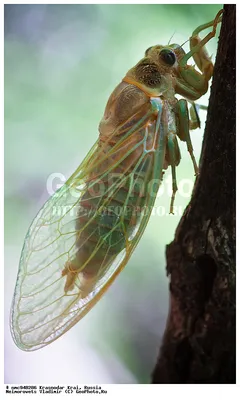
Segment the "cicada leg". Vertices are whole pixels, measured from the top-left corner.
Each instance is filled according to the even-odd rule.
[[[180,152],[175,134],[171,133],[169,133],[167,139],[167,154],[168,160],[171,166],[172,178],[172,193],[170,207],[170,214],[174,214],[173,210],[175,195],[178,189],[177,185],[176,174],[176,166],[179,164],[180,160]]]
[[[200,122],[197,111],[198,110],[192,111],[192,120],[189,119],[189,114],[187,102],[185,99],[182,99],[177,102],[176,109],[177,116],[178,120],[178,124],[177,133],[178,137],[187,144],[187,148],[191,157],[192,161],[194,167],[195,175],[198,175],[198,168],[193,151],[193,148],[190,135],[189,129],[195,129],[199,126]]]
[[[202,106],[193,102],[191,105],[190,110],[190,114],[189,129],[192,130],[196,129],[201,127],[201,121],[199,115],[199,109],[206,106]]]
[[[205,94],[208,88],[208,83],[212,76],[213,72],[213,64],[209,55],[205,47],[206,43],[215,36],[216,32],[217,25],[221,22],[223,10],[220,10],[214,20],[206,24],[199,26],[193,33],[190,39],[190,51],[182,57],[182,58],[179,62],[179,72],[182,79],[177,80],[176,88],[176,92],[183,95],[191,100],[195,100]],[[208,34],[202,40],[199,36],[199,33],[208,28],[213,27],[212,31]],[[201,73],[200,73],[193,67],[186,64],[191,56],[194,60]]]
[[[196,128],[201,128],[201,121],[199,115],[199,110],[202,110],[207,111],[208,107],[204,105],[199,104],[194,102],[191,103],[190,112],[190,119],[189,124],[190,122],[189,129],[191,130],[198,129]]]
[[[192,51],[192,56],[196,64],[202,73],[206,80],[208,80],[212,77],[213,69],[213,64],[204,45],[212,38],[215,36],[216,32],[217,25],[221,22],[223,10],[220,10],[217,14],[214,20],[206,24],[204,24],[195,29],[190,39],[190,54]],[[213,27],[212,31],[202,40],[199,36],[199,33],[212,26]]]
[[[189,113],[187,102],[185,99],[182,99],[177,102],[176,109],[177,119],[178,121],[176,134],[182,141],[186,142],[188,151],[189,151],[194,167],[195,175],[198,175],[198,168],[193,152],[193,148],[192,144],[189,129],[196,129],[200,127],[200,119],[198,113],[198,109],[202,108],[205,109],[205,106],[198,105],[193,102],[190,109],[190,118]],[[169,132],[167,139],[167,155],[168,161],[171,167],[172,177],[172,193],[170,207],[170,214],[173,214],[175,195],[178,189],[177,185],[176,174],[176,167],[180,161],[180,152],[175,134]]]

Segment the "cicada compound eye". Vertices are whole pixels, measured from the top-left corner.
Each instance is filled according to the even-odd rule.
[[[170,65],[168,66],[173,66],[176,60],[176,58],[175,54],[172,50],[168,49],[162,49],[160,52],[160,56],[161,60],[163,60],[165,64]]]

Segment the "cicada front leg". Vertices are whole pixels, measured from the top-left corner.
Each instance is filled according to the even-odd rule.
[[[190,39],[190,49],[192,53],[193,58],[196,64],[202,73],[203,78],[207,81],[211,79],[213,72],[213,64],[211,60],[205,47],[205,45],[209,40],[215,36],[216,32],[217,25],[221,22],[223,10],[220,10],[213,21],[209,22],[211,23],[204,24],[195,29]],[[213,28],[212,30],[202,41],[199,35],[200,32],[212,26]]]
[[[198,175],[199,171],[193,151],[193,148],[190,135],[190,129],[195,129],[200,127],[200,120],[198,114],[198,108],[205,108],[201,106],[198,106],[193,102],[206,93],[208,89],[208,83],[212,76],[213,72],[213,64],[205,47],[209,40],[215,36],[217,25],[221,22],[223,10],[220,10],[213,21],[198,27],[193,33],[190,39],[190,50],[187,54],[183,55],[178,64],[178,76],[175,82],[175,93],[182,95],[187,99],[178,100],[175,107],[175,113],[177,122],[176,133],[179,138],[187,144],[187,148],[191,157],[194,169],[195,175]],[[168,135],[167,150],[168,148],[169,161],[172,171],[172,193],[170,209],[170,213],[173,213],[173,208],[174,200],[177,189],[176,175],[175,168],[178,164],[180,159],[178,156],[179,151],[176,140],[170,135]],[[199,33],[210,27],[214,29],[203,39],[199,38]],[[192,66],[187,64],[188,61],[192,56],[197,66],[201,72],[199,72]],[[189,112],[187,98],[191,102],[190,115]]]
[[[208,83],[212,76],[213,72],[213,64],[205,46],[215,35],[217,26],[221,22],[223,10],[220,10],[213,21],[198,27],[193,33],[190,39],[190,51],[182,57],[179,62],[178,69],[181,79],[177,80],[176,88],[176,92],[193,101],[197,99],[207,92],[208,88]],[[212,31],[202,39],[199,37],[199,33],[208,28],[213,27]],[[187,64],[188,61],[192,56],[201,73],[199,72],[193,67]]]

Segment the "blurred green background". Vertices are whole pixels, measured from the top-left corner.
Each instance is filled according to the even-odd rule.
[[[127,71],[142,58],[146,49],[155,44],[166,44],[174,33],[172,41],[180,44],[186,41],[196,27],[214,18],[221,5],[188,5],[5,5],[5,383],[96,383],[148,383],[156,360],[168,312],[168,281],[165,275],[165,245],[173,239],[175,228],[189,200],[194,179],[192,164],[185,146],[180,144],[182,160],[177,172],[179,191],[175,200],[176,212],[173,217],[168,214],[170,201],[171,185],[170,176],[167,172],[156,203],[156,214],[152,216],[144,235],[125,270],[96,307],[79,323],[56,342],[34,353],[25,353],[16,348],[10,336],[8,320],[21,249],[28,226],[43,203],[49,196],[49,188],[54,190],[63,181],[53,174],[61,174],[67,178],[75,170],[97,138],[98,128],[108,97]],[[196,158],[199,159],[203,130],[195,130],[192,135]],[[217,39],[215,37],[207,46],[210,54],[216,54]],[[201,99],[201,104],[207,104],[209,93]],[[206,115],[203,111],[201,117],[203,129]],[[183,48],[188,49],[188,42]]]

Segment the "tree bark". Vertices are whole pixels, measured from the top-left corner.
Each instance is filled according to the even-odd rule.
[[[236,170],[235,147],[236,123],[236,85],[235,81],[236,59],[236,5],[225,5],[215,66],[207,119],[200,162],[200,174],[196,181],[192,197],[176,230],[174,241],[166,247],[167,273],[170,277],[170,307],[168,320],[158,360],[152,375],[152,383],[236,383],[236,355],[235,276],[235,225],[236,207],[235,200]]]

